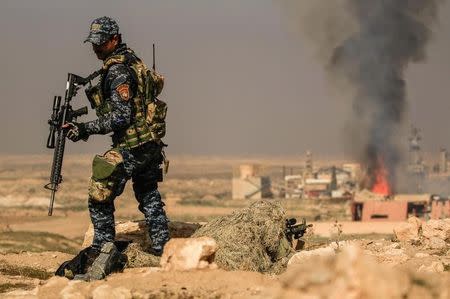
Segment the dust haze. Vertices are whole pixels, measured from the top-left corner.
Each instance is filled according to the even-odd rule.
[[[335,99],[339,94],[329,84],[323,65],[314,56],[329,57],[332,47],[323,53],[310,50],[311,43],[292,31],[293,26],[286,25],[292,20],[279,5],[299,2],[263,0],[231,1],[134,1],[132,9],[127,3],[106,1],[44,1],[2,0],[0,15],[1,62],[0,87],[3,106],[0,112],[0,133],[2,137],[1,153],[48,153],[45,149],[51,101],[54,95],[63,93],[67,71],[85,76],[100,66],[88,45],[82,43],[92,19],[104,15],[110,15],[118,20],[124,39],[147,63],[151,63],[151,43],[157,44],[157,67],[167,79],[163,98],[169,103],[167,144],[169,153],[183,154],[234,155],[300,155],[310,148],[315,154],[330,155],[343,155],[347,141],[343,132],[346,123],[348,107]],[[450,106],[446,98],[450,88],[447,80],[450,76],[449,9],[447,4],[441,10],[441,24],[437,24],[434,38],[429,47],[427,63],[408,68],[408,104],[406,108],[407,119],[423,130],[425,150],[436,151],[441,147],[450,147],[450,139],[447,131]],[[70,144],[67,149],[72,153],[96,153],[104,151],[110,145],[107,136],[93,136],[88,143]],[[336,27],[334,34],[316,35],[317,38],[329,40],[336,46],[351,34],[353,24],[350,17],[344,28]],[[81,92],[72,105],[78,107],[88,104]],[[322,28],[310,28],[306,31],[326,33]],[[91,113],[87,119],[93,118],[95,114]]]

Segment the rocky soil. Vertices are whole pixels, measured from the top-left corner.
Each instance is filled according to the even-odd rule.
[[[124,231],[130,230],[136,232],[135,237],[144,241],[129,252],[131,258],[141,262],[130,265],[134,268],[108,276],[106,280],[87,283],[52,276],[58,266],[79,251],[90,222],[86,207],[86,189],[92,157],[68,157],[64,170],[65,181],[58,195],[54,216],[47,217],[46,209],[48,194],[42,187],[48,181],[50,157],[0,157],[0,298],[298,298],[450,298],[449,233],[448,220],[422,222],[414,218],[400,225],[386,222],[373,223],[348,222],[347,206],[344,202],[288,200],[279,200],[289,217],[316,219],[314,234],[306,236],[306,250],[296,253],[283,273],[276,275],[248,271],[215,269],[214,264],[196,263],[201,268],[188,271],[170,270],[177,267],[159,267],[160,260],[137,254],[146,243],[140,224],[124,225]],[[235,208],[246,208],[250,202],[231,200],[231,170],[239,164],[253,162],[246,159],[171,157],[172,168],[161,189],[172,224],[172,233],[177,232],[177,237],[187,237],[191,232],[177,228],[177,221],[208,222],[217,217],[229,215]],[[124,222],[142,218],[129,185],[117,203],[116,219]],[[275,179],[281,177],[281,165],[293,165],[300,162],[296,160],[266,161],[266,173]],[[189,255],[179,255],[175,250],[163,260],[182,260]],[[334,229],[333,220],[338,220],[342,229]],[[91,236],[87,233],[84,244],[89,244]],[[327,161],[326,166],[340,163]],[[252,249],[252,240],[245,246]]]
[[[50,272],[54,271],[60,262],[71,256],[54,252],[36,253],[5,254],[0,256],[3,265],[19,265],[23,271],[32,269],[36,272],[28,272],[29,277],[25,279],[13,272],[7,273],[4,266],[0,268],[2,281],[6,283],[27,285],[18,290],[3,293],[4,298],[187,298],[433,298],[446,299],[450,297],[450,219],[434,221],[423,223],[414,217],[394,229],[394,239],[336,241],[314,250],[297,252],[290,260],[285,272],[280,275],[269,275],[247,271],[227,271],[213,267],[186,271],[179,271],[180,267],[151,267],[127,269],[123,272],[111,275],[104,280],[92,282],[74,281],[58,277],[51,277]],[[195,242],[191,242],[188,247],[192,249]],[[210,255],[212,246],[206,252]],[[171,259],[165,258],[165,264]]]

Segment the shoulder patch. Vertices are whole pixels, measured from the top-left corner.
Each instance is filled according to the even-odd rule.
[[[129,86],[128,84],[120,84],[116,89],[120,96],[124,101],[128,101],[130,97]]]

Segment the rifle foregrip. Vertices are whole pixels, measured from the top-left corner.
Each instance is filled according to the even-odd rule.
[[[81,108],[73,111],[72,114],[72,118],[76,118],[81,116],[84,115],[88,114],[88,110],[87,106],[85,106]]]

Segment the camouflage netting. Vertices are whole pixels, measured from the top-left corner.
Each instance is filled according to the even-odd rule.
[[[235,211],[230,215],[217,218],[197,230],[192,237],[208,236],[213,238],[217,241],[219,248],[216,254],[215,261],[219,267],[228,270],[238,270],[253,271],[277,274],[285,270],[288,259],[294,252],[284,234],[286,217],[285,212],[279,203],[274,201],[266,201],[262,200],[254,203],[248,207],[241,210]]]
[[[146,252],[138,243],[131,243],[126,249],[123,253],[127,256],[127,261],[126,268],[152,267],[159,267],[160,263],[160,257],[158,257]]]

